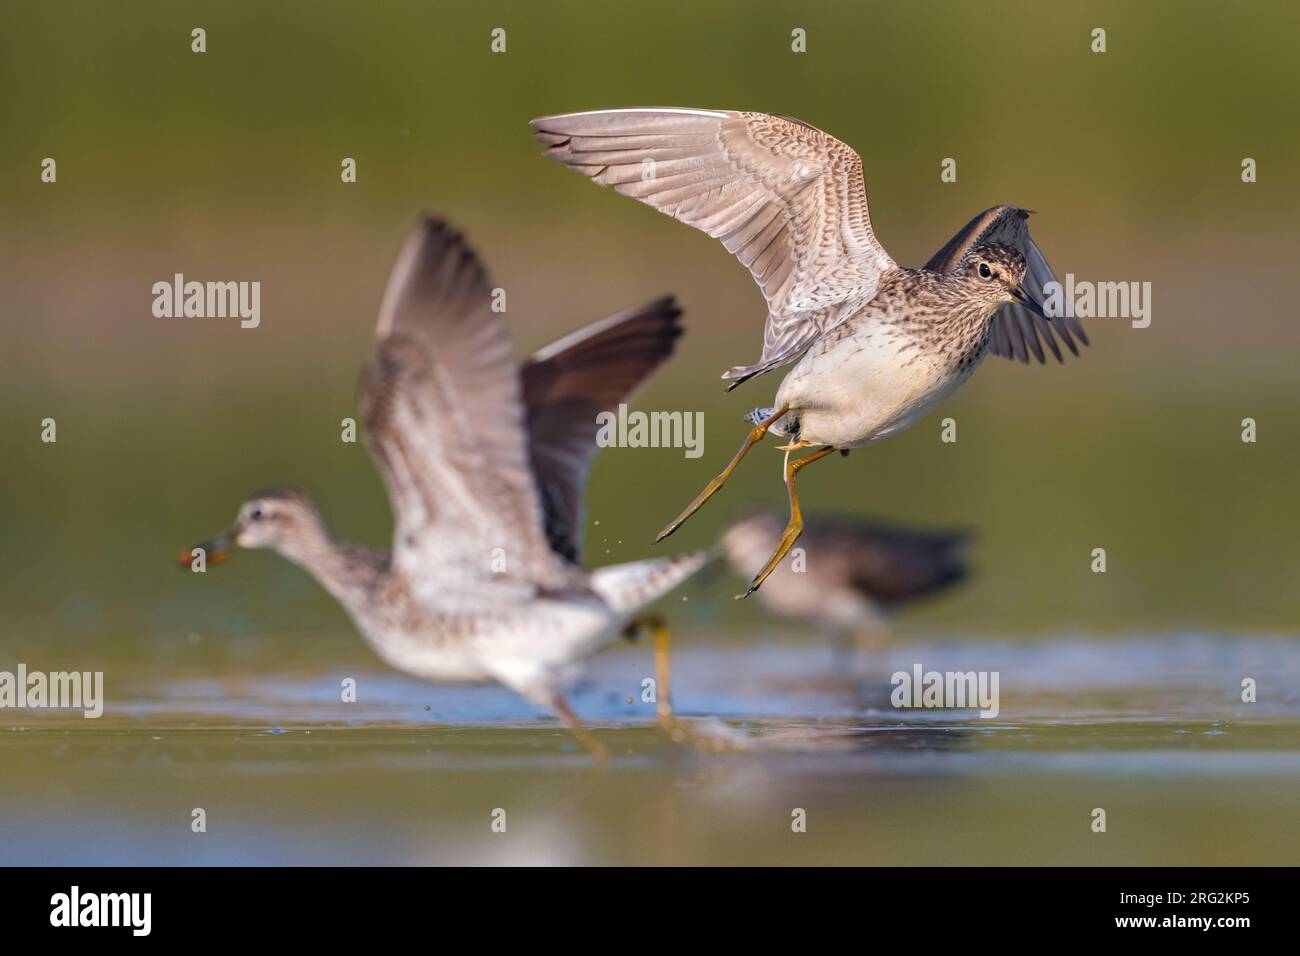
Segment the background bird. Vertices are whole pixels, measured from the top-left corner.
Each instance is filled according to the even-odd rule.
[[[751,271],[766,300],[768,312],[760,360],[723,373],[733,386],[778,367],[796,363],[778,389],[774,404],[751,412],[752,429],[732,461],[657,538],[669,536],[720,488],[743,457],[769,430],[786,438],[783,474],[790,501],[790,519],[771,556],[757,572],[745,595],[760,588],[804,528],[795,485],[798,471],[836,450],[845,451],[897,434],[919,420],[966,380],[990,350],[997,355],[1045,361],[1043,342],[1059,361],[1058,337],[1077,355],[1075,340],[1088,341],[1072,316],[1046,317],[1039,302],[1053,274],[1028,233],[1026,210],[998,205],[973,218],[921,269],[901,269],[881,246],[871,229],[861,158],[843,142],[799,120],[772,114],[718,110],[656,108],[605,110],[549,116],[531,121],[547,156],[716,237]],[[790,460],[791,451],[812,450],[807,456]]]
[[[970,535],[964,531],[926,531],[848,515],[822,514],[809,517],[799,548],[775,570],[758,596],[763,606],[780,617],[813,624],[841,642],[851,637],[865,647],[878,647],[886,634],[887,616],[905,604],[945,591],[967,578],[965,551]],[[758,513],[736,522],[724,534],[721,542],[729,565],[737,573],[752,578],[781,537],[783,522],[775,513]]]
[[[431,681],[498,681],[561,717],[590,749],[603,755],[603,747],[582,728],[562,693],[581,659],[637,623],[638,612],[702,567],[705,551],[587,570],[580,566],[583,491],[596,447],[597,414],[622,402],[673,352],[681,312],[668,296],[593,324],[539,351],[520,367],[513,354],[504,315],[494,310],[486,270],[458,233],[436,218],[418,223],[399,254],[380,306],[377,344],[360,386],[367,444],[388,492],[395,520],[393,548],[386,552],[334,541],[309,497],[294,491],[266,492],[241,506],[234,529],[206,546],[210,562],[220,562],[231,547],[270,548],[306,569],[341,603],[372,648],[393,667]]]

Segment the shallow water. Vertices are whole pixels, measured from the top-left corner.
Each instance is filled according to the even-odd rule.
[[[1107,642],[1068,639],[1039,643],[910,643],[846,663],[817,641],[685,643],[674,657],[674,705],[692,731],[686,743],[671,743],[653,722],[653,704],[641,703],[641,680],[654,672],[648,645],[619,647],[597,657],[571,700],[614,756],[598,768],[564,730],[502,689],[432,687],[390,672],[260,672],[187,680],[149,672],[108,685],[106,715],[91,722],[68,712],[5,711],[0,726],[0,863],[640,863],[1293,864],[1300,860],[1300,645],[1291,639],[1186,636]],[[991,720],[970,711],[893,709],[888,675],[916,662],[934,670],[998,670],[1001,713]],[[1259,702],[1239,702],[1242,677],[1257,678]],[[340,702],[342,678],[357,679],[357,703]],[[1090,831],[1096,807],[1107,810],[1107,833]],[[191,812],[206,810],[207,832],[191,833]],[[795,809],[806,811],[806,833],[791,832]],[[496,810],[505,810],[505,833],[491,829]]]

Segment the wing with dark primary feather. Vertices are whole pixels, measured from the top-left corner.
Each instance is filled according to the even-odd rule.
[[[424,218],[402,246],[381,305],[375,351],[361,382],[361,406],[367,441],[389,492],[395,520],[394,562],[412,580],[470,578],[490,573],[492,549],[503,548],[508,573],[541,586],[562,587],[572,575],[548,545],[530,458],[518,368],[503,314],[492,311],[490,287],[484,267],[460,235],[438,219]]]
[[[819,566],[833,565],[838,571],[833,576],[847,582],[880,603],[887,605],[935,593],[963,579],[967,571],[963,551],[969,536],[966,532],[920,531],[851,517],[827,516],[810,520],[804,535],[804,544],[810,561],[815,560]]]
[[[995,206],[975,217],[932,257],[925,268],[947,273],[956,269],[966,255],[979,245],[998,243],[1017,249],[1027,262],[1023,286],[1033,299],[1041,304],[1044,300],[1044,286],[1056,278],[1030,235],[1027,223],[1028,211],[1010,206]],[[1059,337],[1073,354],[1078,355],[1075,339],[1085,346],[1089,344],[1086,334],[1077,319],[1072,316],[1042,318],[1021,304],[1011,303],[1001,307],[991,324],[989,349],[993,354],[1027,363],[1031,352],[1040,363],[1046,362],[1043,342],[1059,362],[1064,360],[1055,337]]]
[[[566,560],[577,563],[581,544],[583,496],[591,461],[597,450],[598,413],[615,410],[670,356],[683,329],[678,321],[681,312],[670,295],[593,324],[537,352],[522,368],[523,393],[531,459],[545,514],[545,531],[553,549]]]

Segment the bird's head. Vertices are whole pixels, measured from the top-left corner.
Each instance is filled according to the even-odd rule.
[[[759,512],[744,517],[731,526],[723,535],[720,542],[727,559],[731,566],[743,574],[751,576],[762,568],[765,558],[774,548],[780,537],[784,524],[783,520],[775,513]]]
[[[241,505],[234,525],[229,531],[200,546],[205,550],[207,564],[219,564],[227,558],[235,546],[246,548],[270,548],[295,560],[320,541],[325,532],[318,510],[308,496],[292,490],[271,490],[258,495]],[[180,563],[188,566],[191,555],[187,552],[181,556]]]
[[[1039,315],[1043,315],[1042,307],[1024,289],[1022,284],[1026,273],[1026,263],[1024,257],[1013,247],[995,243],[977,247],[966,256],[959,271],[963,284],[969,292],[988,304],[995,307],[1013,301],[1025,305]]]

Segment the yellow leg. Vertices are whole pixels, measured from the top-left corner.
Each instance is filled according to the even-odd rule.
[[[655,637],[656,686],[656,706],[658,721],[665,730],[671,730],[672,722],[672,711],[670,697],[670,669],[671,637],[665,624],[660,620],[651,624]]]
[[[598,763],[605,763],[609,757],[607,749],[589,732],[582,725],[562,695],[556,694],[552,700],[552,707],[570,729],[580,743],[589,750]]]
[[[664,619],[656,614],[636,619],[627,625],[624,632],[626,636],[633,638],[645,628],[653,632],[655,643],[655,669],[656,707],[657,719],[663,728],[670,731],[673,727],[673,722],[669,688],[670,676],[671,637]]]
[[[755,425],[750,431],[745,441],[731,461],[721,473],[712,479],[690,505],[659,533],[656,539],[657,543],[672,534],[715,493],[720,489],[732,472],[750,449],[763,438],[769,428],[790,410],[786,408],[775,411],[773,415]]]
[[[789,496],[791,513],[789,521],[776,549],[765,565],[756,576],[744,594],[737,595],[737,600],[747,597],[758,589],[782,561],[802,532],[803,528],[803,521],[798,501],[795,478],[798,472],[811,463],[824,457],[832,452],[833,448],[825,447],[809,455],[791,462],[787,461],[785,468],[785,479]]]

